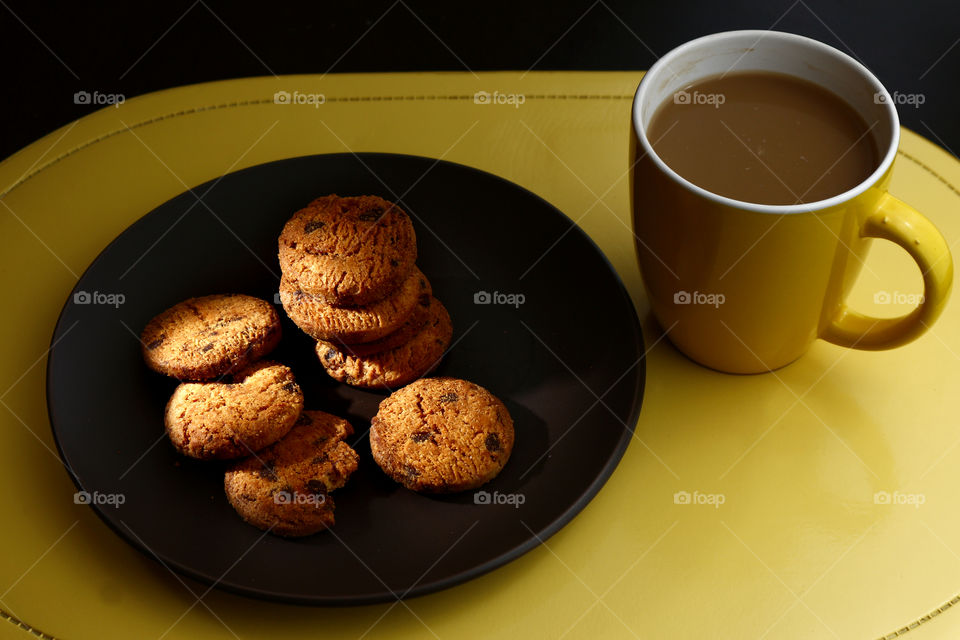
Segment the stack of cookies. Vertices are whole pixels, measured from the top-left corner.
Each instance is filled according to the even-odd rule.
[[[375,196],[343,197],[331,195],[316,199],[293,215],[279,236],[279,260],[282,272],[279,298],[290,319],[317,342],[316,351],[321,364],[333,379],[362,388],[395,388],[423,376],[436,366],[452,339],[452,324],[446,308],[433,297],[429,281],[416,266],[417,251],[415,231],[408,215],[399,206]]]
[[[327,493],[341,487],[357,467],[358,456],[343,440],[353,432],[347,421],[319,411],[303,411],[304,396],[290,369],[284,365],[259,359],[272,351],[280,341],[281,326],[278,314],[270,303],[247,295],[226,294],[191,298],[168,309],[151,320],[141,334],[143,356],[150,369],[181,380],[166,405],[164,420],[167,435],[178,453],[200,460],[238,460],[225,474],[224,487],[230,503],[247,522],[283,536],[307,535],[333,525],[333,502]]]

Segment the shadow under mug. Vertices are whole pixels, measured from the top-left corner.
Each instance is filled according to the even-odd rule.
[[[802,355],[817,337],[845,347],[876,350],[898,347],[918,337],[938,318],[950,294],[953,270],[949,247],[932,223],[914,209],[886,192],[899,142],[899,119],[889,93],[865,67],[848,56],[818,41],[787,33],[767,31],[735,31],[705,36],[682,45],[659,59],[643,77],[633,102],[631,148],[631,197],[637,256],[652,311],[674,345],[690,358],[710,368],[730,373],[759,373],[782,367]],[[646,132],[656,108],[694,82],[720,73],[769,70],[808,80],[843,98],[871,125],[882,162],[865,181],[846,192],[819,202],[793,205],[765,205],[742,202],[708,192],[678,175],[654,153]],[[898,244],[915,259],[923,275],[923,300],[912,312],[897,318],[876,319],[851,310],[844,302],[857,277],[873,238],[882,238]]]

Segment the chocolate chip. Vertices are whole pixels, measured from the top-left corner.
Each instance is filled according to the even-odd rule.
[[[444,403],[454,402],[459,399],[458,394],[454,392],[443,393],[439,398],[439,402]]]
[[[337,351],[333,349],[328,349],[324,355],[324,359],[328,361],[329,361],[335,358],[337,354]]]
[[[298,385],[294,382],[289,382],[284,384],[282,388],[286,392],[293,393],[298,390]]]
[[[395,259],[390,259],[390,261],[389,261],[391,266],[395,267],[399,266],[399,261]]]
[[[209,343],[202,347],[201,352],[207,352],[213,349],[214,347],[213,343]]]
[[[379,213],[372,211],[367,212],[359,214],[357,217],[358,220],[367,222],[372,221],[376,221],[380,217],[380,213],[383,211],[379,209]]]
[[[430,432],[420,431],[413,433],[409,438],[414,442],[420,443],[425,441],[430,438]]]
[[[485,446],[489,452],[496,452],[501,449],[499,435],[495,433],[491,433],[486,437],[485,442]]]
[[[312,479],[307,482],[307,487],[310,492],[316,495],[326,495],[326,487],[323,482],[317,479]]]
[[[164,339],[165,338],[161,337],[151,342],[147,345],[147,349],[150,350],[156,349],[158,347],[163,343]]]
[[[271,460],[262,462],[262,472],[263,476],[272,481],[278,480],[275,468],[275,462]]]
[[[315,457],[311,460],[311,464],[318,465],[322,464],[328,461],[328,455],[324,454],[324,455]]]
[[[413,467],[409,465],[405,465],[404,472],[407,476],[407,477],[412,478],[420,475],[418,470]]]
[[[307,425],[312,423],[312,418],[305,413],[301,413],[296,422],[296,425]]]
[[[321,221],[310,221],[304,225],[304,233],[310,233],[325,226],[325,223]]]

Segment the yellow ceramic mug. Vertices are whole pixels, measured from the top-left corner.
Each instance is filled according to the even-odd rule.
[[[802,355],[817,337],[847,347],[877,350],[900,346],[919,336],[936,320],[947,301],[952,283],[952,262],[948,246],[933,224],[911,207],[886,193],[899,141],[899,119],[890,95],[868,70],[852,58],[815,40],[781,32],[739,31],[711,35],[684,44],[658,60],[643,77],[633,102],[633,119],[631,193],[638,259],[653,312],[673,343],[693,360],[717,370],[738,373],[764,372],[786,365]],[[809,80],[842,97],[870,124],[883,160],[869,178],[851,190],[819,202],[795,205],[763,205],[738,201],[706,191],[674,172],[653,151],[645,132],[657,107],[699,79],[731,71],[776,71]],[[861,314],[844,304],[874,237],[898,243],[915,259],[924,277],[923,301],[911,312],[898,318],[878,319]]]

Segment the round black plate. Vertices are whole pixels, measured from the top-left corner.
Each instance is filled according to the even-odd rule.
[[[48,406],[54,434],[67,468],[100,517],[129,543],[189,576],[247,595],[308,604],[362,604],[424,594],[468,580],[518,557],[569,522],[599,490],[625,451],[640,409],[644,381],[643,338],[633,304],[611,266],[590,239],[547,202],[504,179],[464,166],[420,157],[369,153],[306,156],[268,163],[232,173],[180,195],[144,216],[115,239],[84,273],[60,315],[48,364]],[[360,467],[347,486],[334,494],[337,524],[333,530],[294,541],[275,537],[243,523],[226,501],[222,487],[224,464],[191,461],[177,455],[164,437],[162,411],[177,382],[149,371],[142,362],[137,334],[152,316],[186,297],[235,291],[273,300],[279,279],[276,238],[288,217],[314,197],[328,193],[373,194],[401,202],[416,224],[421,267],[451,314],[455,329],[453,347],[434,374],[464,378],[485,386],[504,401],[516,422],[516,447],[504,471],[483,490],[442,497],[419,495],[390,482],[371,459],[366,432],[383,394],[354,389],[328,379],[314,357],[311,341],[285,318],[283,343],[271,357],[292,367],[304,391],[307,406],[347,417],[355,427]]]

